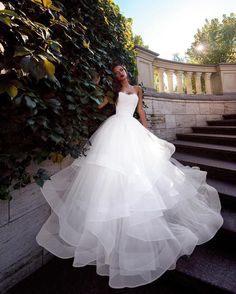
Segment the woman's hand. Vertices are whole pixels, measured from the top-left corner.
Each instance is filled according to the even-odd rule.
[[[94,80],[96,85],[99,85],[101,78],[99,74],[97,73],[96,72]]]

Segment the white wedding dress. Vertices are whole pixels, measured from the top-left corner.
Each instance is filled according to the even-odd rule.
[[[91,145],[85,154],[75,160],[71,165],[52,176],[50,180],[46,181],[41,191],[52,209],[52,213],[43,225],[36,237],[38,244],[60,258],[73,258],[73,267],[81,267],[87,265],[96,265],[96,270],[99,275],[109,275],[109,286],[113,288],[134,287],[149,283],[161,276],[164,272],[175,268],[177,259],[183,255],[190,255],[196,246],[210,240],[222,225],[223,221],[220,211],[221,205],[217,191],[206,183],[206,172],[184,165],[170,157],[175,152],[175,146],[171,143],[159,138],[147,129],[133,116],[138,100],[137,94],[130,94],[119,92],[116,113],[107,118],[93,134],[90,138]]]

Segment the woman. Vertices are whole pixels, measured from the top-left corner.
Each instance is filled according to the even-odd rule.
[[[128,73],[125,66],[117,64],[118,65],[113,65],[112,71],[113,71],[115,79],[113,85],[114,90],[116,94],[116,99],[117,101],[117,96],[120,91],[124,93],[135,93],[138,95],[139,101],[138,99],[137,109],[138,115],[139,113],[141,123],[147,128],[148,128],[147,120],[146,119],[142,104],[142,90],[140,86],[132,86],[129,84],[128,77]],[[97,107],[100,109],[104,107],[108,102],[108,100],[106,96],[105,95],[103,103],[102,103]]]
[[[138,86],[133,86],[129,83],[127,70],[123,65],[119,64],[113,67],[116,113],[105,120],[89,139],[90,143],[87,154],[78,158],[68,167],[53,176],[46,182],[41,190],[44,196],[52,208],[52,213],[43,226],[36,237],[37,243],[60,258],[73,258],[73,267],[79,267],[87,265],[96,265],[96,270],[99,275],[109,275],[109,284],[112,288],[135,287],[149,283],[162,275],[165,271],[174,269],[178,258],[183,255],[190,255],[195,247],[211,239],[222,225],[223,221],[220,211],[221,205],[217,191],[206,183],[206,172],[183,165],[171,157],[175,150],[174,145],[157,137],[147,129],[147,122],[142,105],[142,89]],[[98,108],[104,107],[109,101],[106,96]],[[140,121],[133,117],[136,107],[140,117]]]

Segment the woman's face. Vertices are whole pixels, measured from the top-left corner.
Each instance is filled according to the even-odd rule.
[[[123,80],[127,79],[127,73],[126,71],[122,66],[118,65],[117,66],[113,68],[114,77],[119,81],[123,81]]]

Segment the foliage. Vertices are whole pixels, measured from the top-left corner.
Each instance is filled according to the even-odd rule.
[[[172,60],[178,62],[182,62],[182,63],[186,62],[186,58],[180,55],[179,52],[177,52],[172,55]]]
[[[133,40],[134,44],[137,45],[141,46],[147,49],[149,48],[149,46],[144,44],[144,42],[141,35],[134,35]]]
[[[194,41],[191,46],[186,53],[188,57],[188,62],[195,63],[204,64],[208,64],[231,63],[236,62],[236,14],[232,12],[229,16],[223,15],[222,21],[216,18],[209,21],[206,18],[205,24],[200,31],[200,28],[194,37]]]
[[[73,0],[61,1],[53,0],[13,0],[0,2],[0,108],[1,137],[0,148],[0,170],[1,176],[0,199],[11,199],[9,187],[19,188],[27,184],[34,178],[38,184],[42,185],[44,180],[48,178],[44,171],[40,169],[35,176],[27,173],[27,168],[32,161],[39,163],[49,157],[54,161],[60,161],[68,154],[75,158],[79,156],[83,149],[81,143],[92,134],[103,120],[113,111],[111,84],[112,80],[110,66],[115,60],[126,64],[131,76],[131,81],[135,82],[136,70],[134,46],[130,20],[121,15],[118,6],[111,0],[92,0]],[[105,94],[110,96],[110,106],[103,110],[98,110],[97,105]],[[100,76],[100,84],[95,83],[98,76]]]

